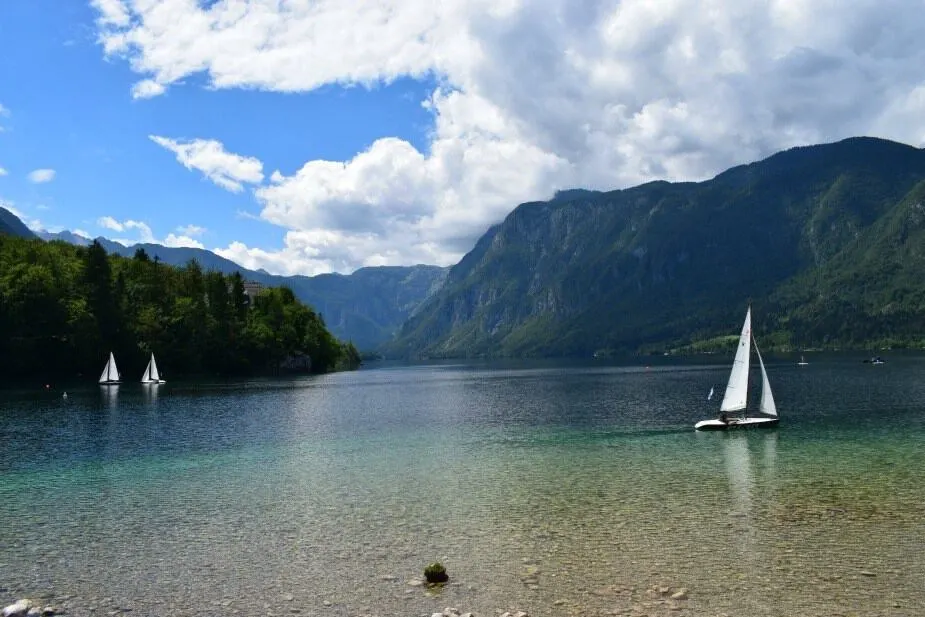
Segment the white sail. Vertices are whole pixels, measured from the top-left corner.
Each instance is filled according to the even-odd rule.
[[[775,403],[768,378],[765,369],[761,355],[756,342],[755,346],[759,361],[762,378],[762,391],[759,411],[768,415],[777,416],[777,412]]]
[[[733,365],[723,400],[720,408],[721,412],[737,411],[745,409],[747,400],[749,365],[750,367],[751,313],[750,306],[747,311]]]
[[[153,352],[148,364],[143,374],[141,381],[143,383],[161,383]]]
[[[119,375],[114,358],[113,352],[111,352],[107,363],[102,372],[99,383],[114,382],[119,380]]]

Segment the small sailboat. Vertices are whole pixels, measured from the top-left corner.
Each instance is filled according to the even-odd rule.
[[[762,392],[759,410],[763,416],[750,417],[746,415],[751,345],[754,341],[751,331],[751,310],[749,306],[741,333],[737,350],[727,386],[720,408],[721,418],[700,421],[694,425],[697,430],[723,430],[731,428],[768,427],[777,425],[779,421],[776,407],[761,355],[755,341],[755,348],[759,361],[762,379]],[[739,416],[726,416],[731,412],[742,412]]]
[[[148,364],[141,379],[141,384],[162,384],[167,382],[160,378],[154,356],[153,352]]]
[[[107,364],[105,366],[99,380],[100,385],[115,385],[120,383],[120,375],[117,368],[113,353],[110,352]]]
[[[805,361],[805,357],[802,355],[801,356],[801,360],[797,363],[799,367],[800,366],[807,366],[808,364],[809,363]]]

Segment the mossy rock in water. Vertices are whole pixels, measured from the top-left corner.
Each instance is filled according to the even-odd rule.
[[[431,584],[447,582],[449,578],[443,565],[438,562],[434,562],[424,568],[424,575],[427,582]]]

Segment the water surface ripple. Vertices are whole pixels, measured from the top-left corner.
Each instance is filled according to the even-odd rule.
[[[729,366],[655,360],[648,366],[512,363],[384,367],[310,378],[144,388],[136,384],[72,391],[65,402],[57,392],[0,392],[0,602],[28,596],[63,605],[70,615],[310,615],[427,615],[451,605],[483,615],[520,608],[534,615],[925,615],[925,359],[909,355],[875,367],[845,356],[820,356],[801,369],[790,359],[770,360],[769,374],[783,419],[779,429],[725,434],[695,433],[693,422],[716,413],[717,400],[705,401],[711,384],[721,393]],[[434,559],[445,563],[452,582],[436,591],[411,584]]]

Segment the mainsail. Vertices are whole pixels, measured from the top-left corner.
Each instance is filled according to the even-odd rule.
[[[721,412],[738,411],[746,408],[750,359],[751,323],[751,311],[749,306],[740,336],[739,343],[723,400],[720,408]]]
[[[148,364],[143,374],[141,381],[143,383],[160,383],[160,380],[158,371],[153,353],[152,353]]]
[[[99,380],[100,383],[111,382],[119,381],[119,375],[114,358],[113,352],[111,352],[107,363],[103,371]]]

